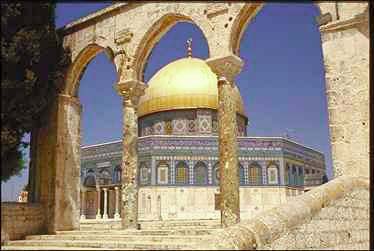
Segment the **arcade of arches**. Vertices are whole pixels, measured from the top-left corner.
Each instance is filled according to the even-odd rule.
[[[48,232],[53,233],[59,230],[79,229],[80,209],[80,169],[81,165],[80,146],[80,125],[81,105],[77,96],[80,77],[84,68],[93,57],[104,50],[114,63],[118,74],[117,92],[123,99],[123,133],[121,170],[117,169],[115,180],[121,182],[121,196],[122,228],[137,228],[138,186],[140,182],[148,182],[152,177],[148,176],[147,167],[143,165],[139,181],[137,144],[138,138],[138,104],[147,87],[143,82],[143,71],[151,50],[163,35],[176,23],[182,21],[192,22],[200,28],[208,43],[210,58],[205,61],[217,77],[218,93],[218,124],[220,176],[225,177],[219,182],[220,190],[220,207],[223,227],[229,226],[239,222],[239,183],[259,183],[259,170],[256,165],[239,168],[237,135],[236,102],[231,98],[235,89],[234,79],[245,63],[239,58],[239,49],[241,37],[247,25],[261,9],[263,3],[180,3],[118,3],[80,19],[63,27],[64,46],[71,51],[71,65],[66,75],[65,88],[58,97],[50,113],[48,124],[33,131],[31,138],[30,201],[41,203],[45,209]],[[326,71],[326,93],[328,101],[329,123],[331,138],[334,176],[360,177],[365,179],[369,178],[369,78],[368,7],[367,3],[345,3],[330,2],[318,4],[321,14],[319,21],[321,34],[324,63]],[[198,174],[191,180],[196,183],[217,182],[209,179],[205,172],[205,163],[201,162],[194,166],[190,177],[188,163],[175,162],[175,183],[186,183],[188,178]],[[295,166],[289,166],[290,176],[284,176],[288,182],[298,182]],[[277,179],[277,165],[268,167],[267,174],[274,183]],[[167,168],[167,162],[158,166],[160,175]],[[93,177],[86,179],[86,184],[93,184]],[[109,174],[103,174],[108,179],[113,179]],[[217,173],[216,169],[212,167],[213,172]]]

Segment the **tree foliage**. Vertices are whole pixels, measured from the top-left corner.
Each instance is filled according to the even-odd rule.
[[[2,123],[1,134],[1,180],[6,181],[13,175],[18,174],[25,166],[22,149],[26,146],[22,139],[25,133],[29,133],[38,122],[59,91],[63,76],[62,70],[66,67],[68,57],[62,46],[62,42],[55,30],[55,3],[31,2],[7,2],[1,3],[1,61],[2,75],[1,86],[2,96],[1,119]]]

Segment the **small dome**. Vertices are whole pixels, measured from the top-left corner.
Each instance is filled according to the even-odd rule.
[[[204,108],[218,109],[218,99],[217,76],[211,70],[204,60],[190,57],[186,57],[175,61],[167,65],[155,74],[148,83],[148,87],[145,91],[145,93],[140,99],[138,110],[138,116],[141,117],[153,113],[163,111],[179,109]],[[236,111],[243,116],[246,117],[244,110],[243,102],[237,87],[235,87],[235,91],[234,98],[237,105]]]

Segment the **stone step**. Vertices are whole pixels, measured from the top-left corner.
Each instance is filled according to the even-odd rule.
[[[15,250],[26,251],[52,251],[65,250],[69,251],[92,250],[109,250],[105,248],[93,248],[73,247],[66,247],[46,246],[3,246],[2,245],[1,250],[12,250],[17,251]],[[113,250],[127,250],[125,249],[110,249]],[[132,249],[127,249],[130,250]]]
[[[119,241],[94,240],[73,240],[75,241],[67,240],[24,240],[12,241],[8,242],[6,246],[11,247],[11,246],[28,247],[47,247],[45,246],[54,247],[75,247],[80,249],[83,248],[99,248],[114,249],[137,250],[151,249],[154,250],[177,250],[186,249],[190,250],[195,249],[199,249],[199,242],[179,243],[170,241],[163,243],[156,243],[149,241],[143,241],[141,236],[137,242]]]
[[[198,228],[220,228],[221,226],[220,222],[215,220],[205,221],[200,222],[198,221],[184,221],[178,220],[180,221],[150,221],[140,222],[140,229],[175,229]],[[89,222],[81,222],[80,226],[80,230],[100,230],[121,229],[121,221],[113,221],[105,222],[95,221]]]
[[[206,226],[202,225],[190,226],[182,226],[184,225],[178,226],[166,226],[160,225],[162,226],[155,226],[152,225],[148,226],[141,226],[141,229],[146,230],[157,230],[155,229],[164,230],[169,230],[186,229],[198,229],[196,228],[202,229],[200,228],[209,229],[216,229],[221,227],[220,225],[216,225]]]
[[[190,227],[197,227],[218,228],[221,226],[220,222],[145,222],[140,224],[142,229],[154,228],[158,228],[162,227],[167,228],[171,228]]]
[[[91,229],[103,230],[107,229],[108,230],[112,229],[114,230],[118,230],[122,228],[120,224],[86,224],[84,225],[80,225],[80,230],[93,230]]]
[[[200,220],[196,219],[198,220],[155,220],[139,221],[139,223],[143,225],[148,224],[162,224],[177,225],[184,224],[182,225],[198,224],[203,225],[216,224],[220,224],[220,220],[214,219],[204,219]]]
[[[90,240],[97,241],[95,240],[116,241],[118,240],[132,242],[139,240],[140,238],[144,241],[161,242],[171,242],[169,241],[181,242],[207,241],[211,238],[211,235],[191,235],[193,236],[187,235],[141,235],[143,236],[135,235],[104,235],[80,235],[77,234],[73,235],[31,235],[26,237],[26,240],[72,240],[70,241],[79,240]]]
[[[209,229],[214,229],[222,227],[219,225],[214,225],[206,226],[202,225],[190,226],[182,226],[184,225],[178,226],[164,226],[162,225],[158,226],[152,225],[148,225],[150,226],[141,226],[141,230],[169,230],[188,229],[200,228]],[[82,226],[81,225],[80,230],[84,231],[87,230],[121,230],[121,226],[98,226],[94,225],[90,226],[88,225],[86,226]]]
[[[192,228],[194,229],[163,229],[159,230],[155,229],[143,230],[84,230],[62,231],[56,231],[57,236],[58,235],[100,235],[144,235],[204,235],[217,233],[217,231],[223,230],[221,229]]]

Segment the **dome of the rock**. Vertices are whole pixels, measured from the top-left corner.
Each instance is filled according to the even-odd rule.
[[[197,58],[187,57],[171,62],[160,70],[152,77],[148,83],[148,87],[139,102],[138,113],[140,117],[156,112],[182,109],[201,108],[218,109],[218,97],[217,76],[211,70],[204,60]],[[237,105],[236,112],[245,117],[243,102],[237,87],[236,86],[233,97]]]

